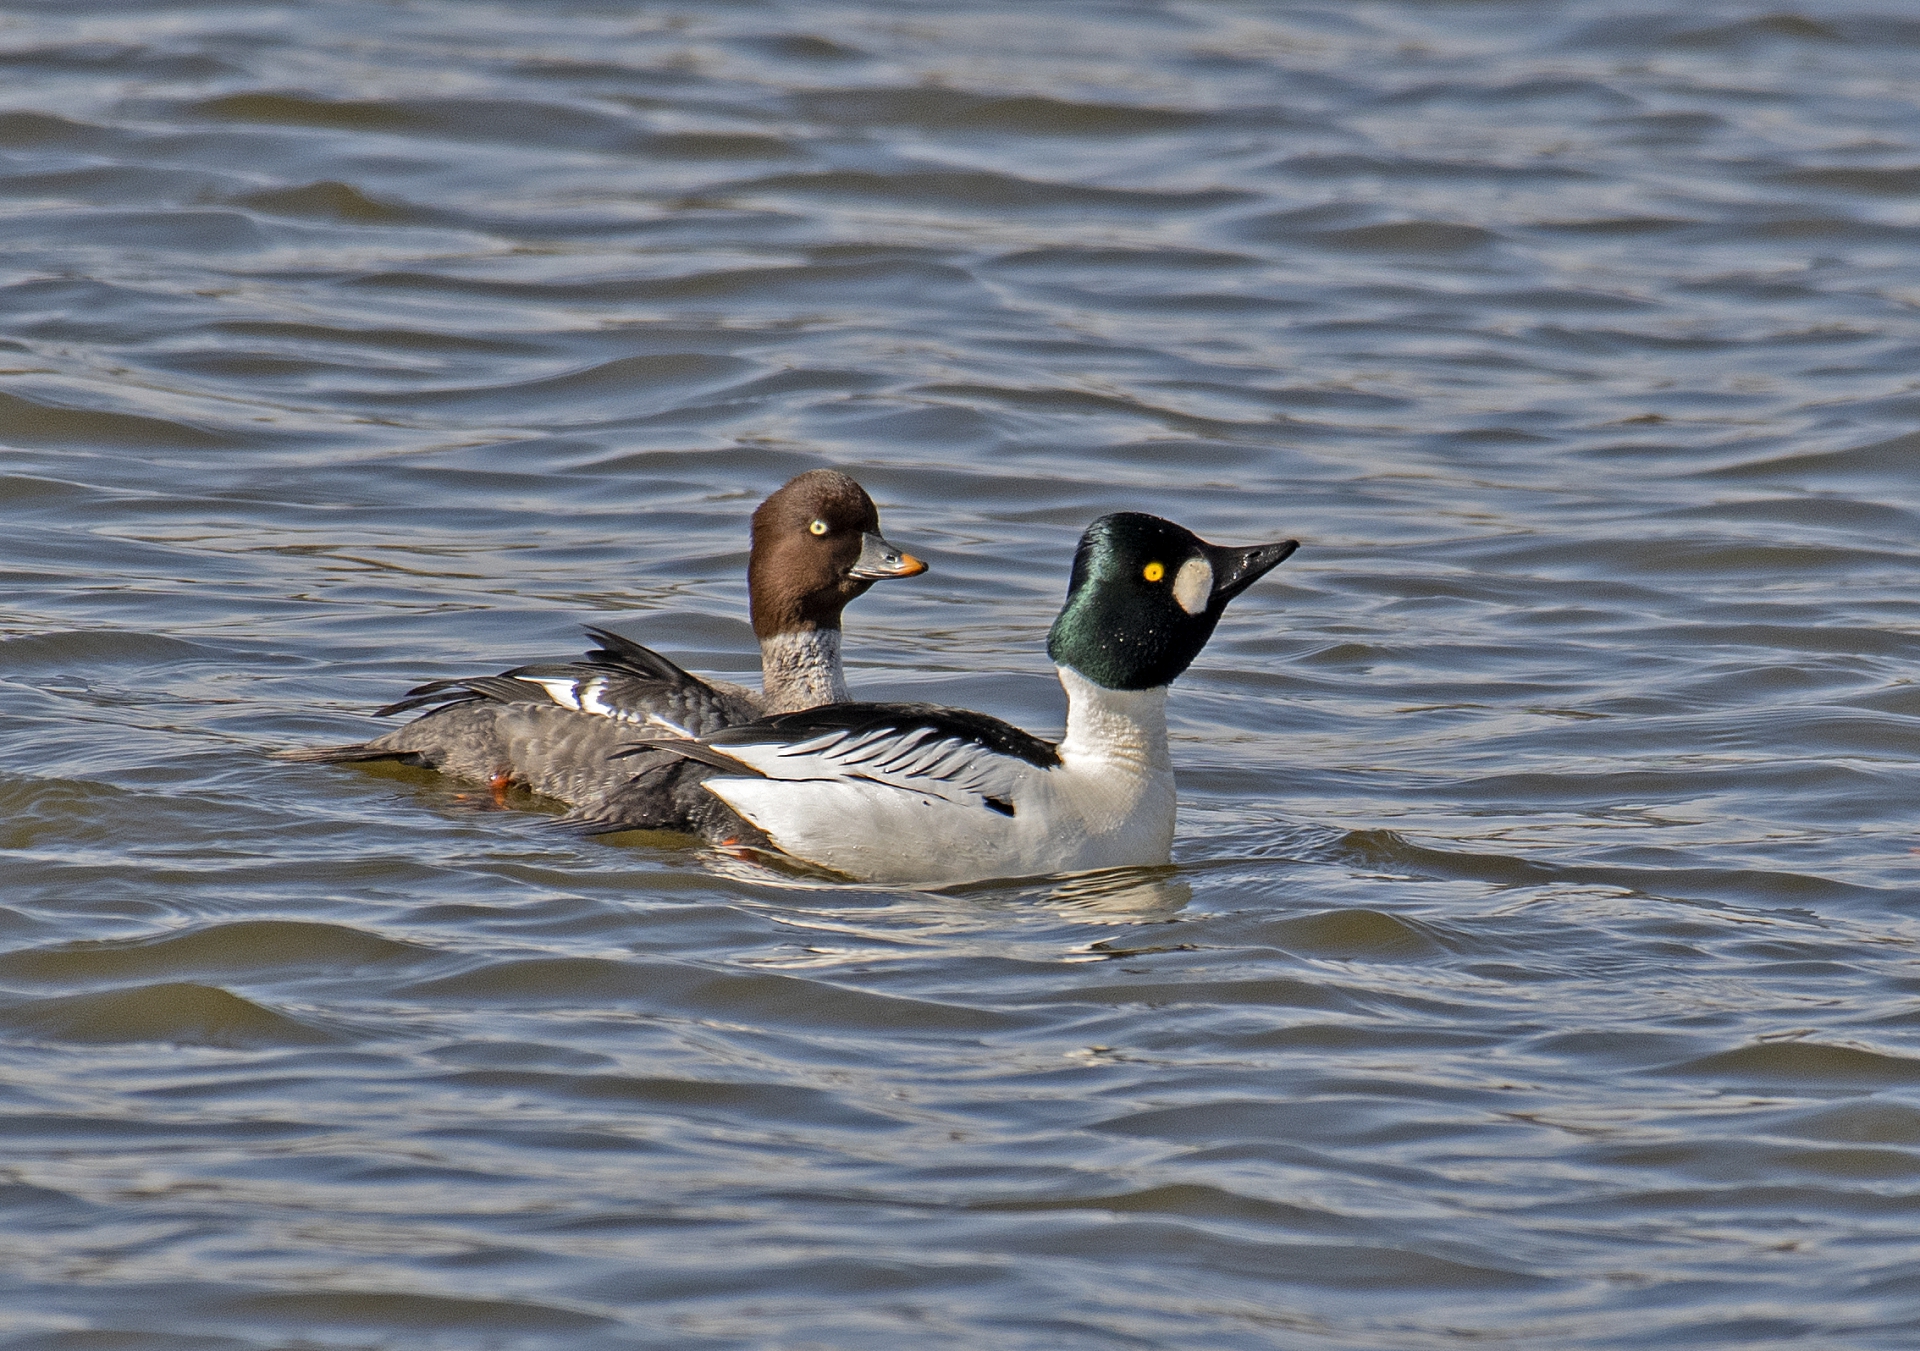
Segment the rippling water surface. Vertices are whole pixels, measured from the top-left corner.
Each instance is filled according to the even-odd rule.
[[[1920,864],[1914,829],[1920,722],[1920,19],[1894,3],[977,4],[48,3],[0,15],[0,714],[0,1345],[11,1351],[288,1348],[940,1348],[1911,1347],[1920,1336]],[[271,749],[368,736],[368,711],[415,683],[579,650],[581,622],[608,624],[711,672],[754,669],[742,580],[747,512],[786,476],[825,463],[855,472],[930,575],[877,590],[848,613],[853,684],[868,695],[956,701],[1055,732],[1063,706],[1041,648],[1079,529],[1109,509],[1155,509],[1225,543],[1298,535],[1307,547],[1235,606],[1171,705],[1184,807],[1172,870],[925,894],[791,884],[693,849],[575,839],[531,798],[507,808],[425,774],[277,764]]]

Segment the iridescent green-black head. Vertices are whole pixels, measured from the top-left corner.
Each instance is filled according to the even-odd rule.
[[[1142,690],[1165,686],[1184,672],[1208,641],[1227,604],[1299,548],[1296,540],[1240,548],[1211,545],[1171,521],[1141,513],[1111,513],[1095,521],[1082,536],[1073,564],[1066,601],[1049,634],[1048,651],[1052,660],[1111,690]]]

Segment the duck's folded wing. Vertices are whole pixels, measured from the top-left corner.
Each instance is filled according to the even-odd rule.
[[[419,709],[473,702],[546,705],[634,724],[652,724],[695,738],[757,717],[759,711],[743,693],[713,686],[645,647],[605,630],[590,627],[587,632],[600,644],[578,661],[527,665],[495,675],[433,681],[410,690],[406,698],[378,710],[375,716],[390,716]]]
[[[903,792],[1011,814],[1013,788],[1022,778],[1060,765],[1056,747],[1009,724],[982,714],[924,704],[852,704],[824,706],[727,728],[694,742],[656,740],[649,743],[705,763],[727,775],[761,778],[799,785],[863,785],[880,792]],[[724,779],[714,779],[711,786],[724,794]]]

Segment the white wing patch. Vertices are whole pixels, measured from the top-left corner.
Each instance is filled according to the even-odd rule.
[[[602,677],[591,678],[518,676],[520,681],[542,687],[556,705],[572,710],[625,722],[653,721],[646,715],[606,703],[607,681]],[[684,734],[683,729],[673,727],[674,731]]]
[[[516,678],[545,689],[552,701],[562,707],[577,711],[581,710],[581,700],[577,692],[579,682],[572,678],[564,677],[540,678],[522,676]]]

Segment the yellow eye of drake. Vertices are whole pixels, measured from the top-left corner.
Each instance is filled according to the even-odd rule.
[[[820,519],[815,519],[810,524],[808,528],[811,534],[815,536],[824,536],[828,531],[829,527],[825,521]]]
[[[1145,579],[1152,584],[1162,581],[1166,571],[1162,563],[1155,561],[1147,564],[1143,572]]]

